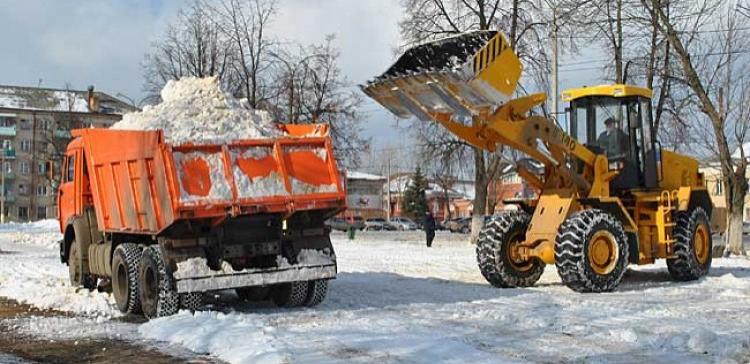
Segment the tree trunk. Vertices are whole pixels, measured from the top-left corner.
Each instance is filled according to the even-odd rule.
[[[485,165],[484,153],[481,149],[474,148],[475,170],[475,192],[473,213],[472,217],[470,241],[474,245],[478,239],[479,233],[483,225],[485,212],[486,208],[487,188],[488,183]]]
[[[743,197],[747,194],[748,186],[746,180],[740,178],[739,183],[735,183],[732,178],[725,178],[724,185],[727,192],[726,196],[726,200],[728,208],[727,215],[727,222],[726,243],[725,254],[728,255],[732,254],[737,255],[746,255],[743,242],[743,216],[745,202]],[[745,175],[745,168],[739,165],[737,173],[743,173],[740,175]]]

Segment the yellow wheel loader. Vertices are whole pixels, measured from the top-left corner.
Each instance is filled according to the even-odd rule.
[[[671,276],[680,281],[697,279],[707,274],[712,262],[712,241],[710,219],[712,206],[697,160],[662,149],[652,128],[651,89],[621,84],[586,87],[564,91],[561,98],[568,103],[569,128],[566,133],[555,120],[531,114],[532,109],[546,101],[545,93],[513,98],[523,67],[502,32],[476,31],[424,44],[408,49],[385,73],[362,86],[364,92],[399,117],[438,122],[459,138],[478,148],[492,152],[503,146],[514,148],[539,163],[541,172],[520,163],[516,167],[518,174],[539,191],[538,198],[516,202],[518,210],[495,215],[482,229],[476,248],[480,271],[490,284],[499,287],[525,287],[534,285],[540,277],[546,264],[554,264],[564,284],[578,292],[604,292],[614,290],[620,283],[628,264],[648,264],[664,258]]]

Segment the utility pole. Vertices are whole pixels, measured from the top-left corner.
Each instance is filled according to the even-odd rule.
[[[2,192],[2,196],[0,199],[0,224],[5,224],[5,202],[6,198],[5,181],[5,176],[6,170],[5,166],[6,146],[3,142],[2,155],[2,163],[1,161],[2,170],[0,174],[0,189]]]
[[[557,7],[555,3],[552,10],[552,22],[551,33],[552,61],[552,112],[553,118],[558,119],[558,104],[559,92],[558,65],[559,61],[558,46],[558,37],[557,14]],[[569,130],[567,126],[567,117],[566,120],[566,130]]]
[[[391,213],[391,193],[390,189],[391,177],[391,155],[388,156],[387,171],[387,207],[386,211],[387,217],[387,221],[390,221]]]

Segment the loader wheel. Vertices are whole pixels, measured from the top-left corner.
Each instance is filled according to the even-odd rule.
[[[557,270],[564,284],[577,292],[604,292],[613,291],[621,281],[627,266],[629,252],[627,238],[621,223],[613,215],[597,209],[590,209],[575,213],[566,220],[559,229],[555,246],[555,257]]]
[[[705,210],[701,207],[698,207],[689,212],[679,212],[675,213],[675,225],[673,234],[675,241],[673,247],[673,253],[675,257],[667,260],[667,264],[668,270],[673,279],[680,281],[685,281],[696,280],[705,275],[709,272],[712,261],[712,240],[708,216]]]
[[[530,216],[524,212],[514,211],[492,217],[481,231],[477,243],[476,251],[479,268],[485,279],[495,287],[506,288],[532,286],[540,279],[546,265],[541,261],[535,258],[531,260],[522,260],[516,255],[517,245],[525,240],[525,234],[530,221]]]
[[[115,300],[117,306],[120,311],[127,314],[137,314],[141,312],[141,306],[139,294],[139,282],[137,276],[139,261],[141,260],[142,252],[141,248],[137,245],[132,243],[123,243],[116,247],[113,254],[112,265],[112,290]]]
[[[69,275],[71,286],[76,287],[82,287],[91,290],[95,289],[97,285],[97,279],[90,275],[82,273],[82,257],[80,252],[79,243],[75,240],[73,240],[69,252],[68,259]]]
[[[192,312],[198,311],[202,307],[203,303],[203,294],[199,292],[192,292],[188,293],[184,293],[179,295],[180,301],[180,308],[188,310]]]
[[[164,262],[160,248],[157,246],[151,246],[144,249],[140,264],[138,270],[138,278],[140,285],[140,298],[144,315],[149,319],[172,315],[178,312],[180,302],[179,297],[176,291],[172,275],[168,270]]]
[[[285,283],[272,286],[270,295],[272,300],[278,307],[298,307],[305,304],[308,296],[309,283],[306,281],[299,281],[297,282]]]
[[[268,299],[271,289],[271,287],[267,286],[255,286],[253,287],[247,287],[239,288],[235,289],[236,292],[239,298],[243,300],[252,302],[263,301]]]
[[[315,280],[309,282],[309,286],[306,299],[304,305],[308,307],[312,307],[322,303],[325,298],[327,294],[328,286],[328,280]]]

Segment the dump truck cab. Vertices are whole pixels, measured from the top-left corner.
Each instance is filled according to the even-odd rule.
[[[653,120],[651,110],[651,90],[635,86],[618,84],[577,88],[564,91],[562,95],[563,100],[571,104],[567,107],[569,134],[595,153],[604,154],[609,162],[609,169],[620,173],[610,182],[610,186],[615,194],[633,189],[654,189],[658,187],[658,169],[659,155],[657,147],[658,143],[653,132]]]

